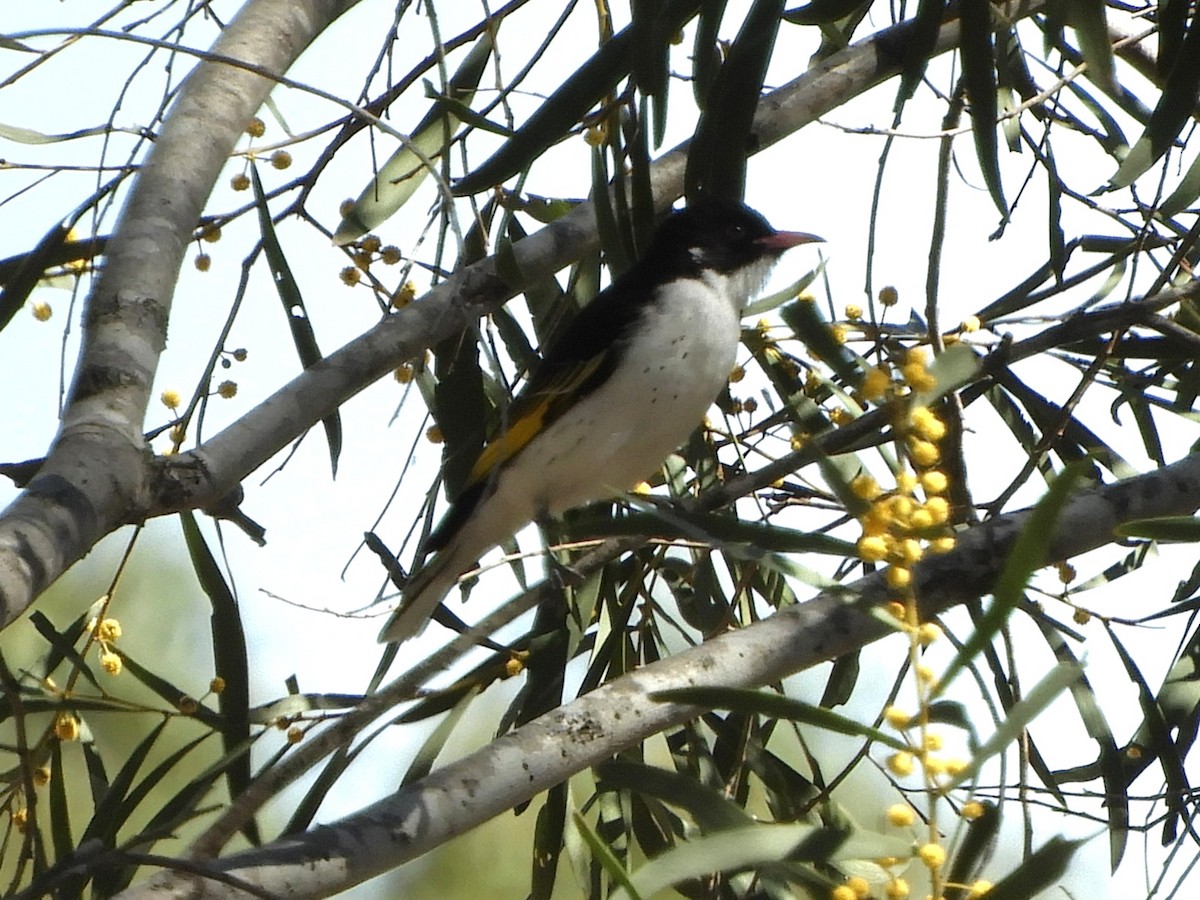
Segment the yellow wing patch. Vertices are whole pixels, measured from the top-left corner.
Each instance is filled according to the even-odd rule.
[[[606,354],[599,354],[564,372],[534,393],[519,396],[510,409],[510,419],[507,428],[498,433],[483,449],[470,472],[469,483],[476,483],[487,479],[500,467],[509,461],[543,431],[548,421],[558,417],[550,414],[569,404],[574,392],[602,365]]]
[[[509,428],[498,435],[490,443],[485,446],[470,472],[469,481],[474,482],[484,480],[498,467],[510,459],[530,442],[542,429],[546,414],[549,410],[552,397],[546,396],[541,398],[518,419],[510,423]]]

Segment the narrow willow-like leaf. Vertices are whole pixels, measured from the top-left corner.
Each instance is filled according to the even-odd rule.
[[[1079,40],[1081,49],[1088,66],[1088,76],[1092,81],[1110,91],[1116,87],[1112,50],[1107,23],[1104,0],[1066,0],[1069,6],[1068,18]]]
[[[66,242],[70,230],[62,225],[55,225],[42,238],[33,250],[26,255],[17,269],[8,276],[0,293],[0,331],[5,328],[19,309],[23,306],[41,278],[46,269],[53,265],[51,261]]]
[[[123,670],[150,689],[165,701],[170,708],[177,709],[181,701],[188,698],[188,693],[169,680],[143,666],[126,652],[117,647],[111,649],[121,658]],[[219,715],[214,711],[202,703],[198,703],[191,715],[208,727],[217,728],[219,724]]]
[[[1099,749],[1098,762],[1109,836],[1111,868],[1115,871],[1125,851],[1130,828],[1128,782],[1125,776],[1125,757],[1117,743],[1095,689],[1086,676],[1082,676],[1068,686],[1072,700],[1088,735]],[[1040,630],[1061,665],[1082,667],[1077,656],[1060,631],[1044,621],[1039,621]]]
[[[141,766],[169,722],[164,718],[133,748],[125,759],[120,769],[110,783],[101,802],[96,805],[93,815],[80,839],[80,846],[90,840],[98,840],[105,846],[111,846],[114,842],[118,831],[125,822],[129,811],[125,805],[126,796]]]
[[[573,820],[577,832],[592,853],[593,858],[620,888],[613,896],[626,898],[626,900],[641,900],[643,895],[636,889],[623,865],[613,852],[608,842],[602,839],[579,812],[573,812]]]
[[[55,740],[50,743],[50,769],[51,773],[48,810],[50,817],[50,829],[55,861],[61,862],[68,859],[76,848],[71,829],[67,787],[68,773],[63,764],[62,742]]]
[[[213,732],[205,732],[171,753],[132,786],[123,801],[118,817],[120,821],[126,822],[147,798],[154,795],[154,791],[168,775],[176,774],[180,771],[179,764],[195,749],[208,740]],[[113,896],[131,882],[137,871],[137,865],[128,865],[116,868],[104,869],[96,873],[94,893],[98,896]],[[140,834],[153,840],[169,835],[147,827]]]
[[[981,369],[982,361],[978,352],[968,344],[958,343],[947,347],[935,357],[928,367],[928,373],[934,377],[934,386],[928,391],[922,391],[914,396],[913,404],[919,406],[929,406],[945,395],[972,381]]]
[[[702,0],[698,17],[698,22],[692,57],[693,65],[693,76],[692,83],[693,97],[699,110],[704,109],[721,64],[722,56],[718,43],[719,30],[728,0]]]
[[[987,892],[988,900],[1031,900],[1041,895],[1042,891],[1054,886],[1060,881],[1076,851],[1085,843],[1087,839],[1073,840],[1056,836],[1036,850],[1016,868]]]
[[[462,196],[489,189],[523,170],[545,150],[568,135],[592,107],[610,92],[631,70],[634,39],[633,26],[628,26],[608,41],[561,84],[498,151],[453,186],[454,194]],[[663,33],[674,34],[695,14],[700,0],[666,0],[659,14]]]
[[[703,831],[716,831],[749,824],[753,821],[749,813],[720,792],[696,780],[692,771],[671,771],[642,763],[622,759],[604,763],[597,767],[599,790],[634,790],[685,810]]]
[[[1137,765],[1153,759],[1159,761],[1168,787],[1166,804],[1171,816],[1179,818],[1187,799],[1192,793],[1183,761],[1196,735],[1198,700],[1194,682],[1195,660],[1182,653],[1171,668],[1158,696],[1154,694],[1134,658],[1112,630],[1108,628],[1109,635],[1130,680],[1137,688],[1143,719],[1128,748],[1136,746],[1141,752]],[[1124,784],[1129,785],[1133,780],[1127,766],[1123,767],[1125,776]],[[1191,684],[1180,684],[1182,673]],[[1129,760],[1129,754],[1121,753],[1121,762]],[[1173,693],[1180,687],[1185,688],[1182,696]],[[1172,732],[1178,733],[1178,743],[1172,738]],[[1163,828],[1172,828],[1168,822]]]
[[[965,835],[958,845],[953,855],[947,883],[960,884],[969,885],[975,880],[980,868],[994,849],[1001,824],[1001,817],[998,807],[990,801],[981,801],[982,813],[967,824]]]
[[[435,416],[443,438],[442,477],[447,496],[452,499],[456,498],[467,484],[471,471],[483,448],[492,420],[493,410],[486,397],[483,373],[480,363],[476,329],[469,327],[464,331],[452,335],[434,348],[437,381],[434,392],[436,400]]]
[[[1156,65],[1159,75],[1164,76],[1169,74],[1179,58],[1186,32],[1190,4],[1190,0],[1160,0],[1157,6],[1156,17],[1158,36],[1158,51]]]
[[[65,142],[87,137],[111,135],[113,129],[106,126],[99,126],[66,133],[54,134],[49,134],[27,128],[0,123],[0,138],[28,145],[38,145]]]
[[[901,113],[904,105],[913,95],[923,76],[942,24],[947,0],[919,0],[916,13],[912,21],[905,45],[904,67],[902,72],[894,108],[897,115]]]
[[[1200,87],[1200,15],[1193,15],[1176,59],[1145,131],[1110,180],[1109,189],[1116,189],[1129,186],[1163,156],[1174,143],[1191,116]]]
[[[36,610],[30,614],[30,622],[42,637],[50,644],[52,649],[46,665],[46,674],[50,675],[62,660],[66,660],[92,684],[101,695],[105,693],[90,666],[75,648],[74,643],[82,635],[86,622],[86,617],[81,617],[74,622],[63,632],[59,632],[44,614]]]
[[[251,164],[250,173],[256,202],[264,252],[280,299],[284,309],[295,348],[305,369],[323,359],[301,292],[277,238],[257,168]],[[332,473],[335,478],[342,445],[342,431],[340,413],[336,412],[322,420],[329,449]]]
[[[1011,611],[1022,598],[1025,588],[1032,573],[1047,563],[1046,553],[1057,520],[1077,482],[1082,465],[1072,463],[1054,480],[1046,494],[1031,511],[1009,554],[993,593],[993,600],[987,611],[979,620],[974,631],[945,669],[934,693],[935,697],[943,692],[958,674],[999,632]]]
[[[562,783],[552,788],[547,792],[544,803],[538,811],[535,824],[531,865],[531,900],[550,900],[556,879],[558,864],[565,841],[566,813],[569,791],[568,783]]]
[[[784,0],[755,0],[742,25],[714,82],[691,143],[685,179],[685,193],[690,203],[704,196],[717,196],[741,199],[744,191],[748,139],[783,11]]]
[[[835,22],[848,16],[864,4],[864,0],[812,0],[804,5],[785,11],[782,15],[783,20],[796,25],[809,25]]]
[[[472,700],[478,695],[479,689],[475,688],[464,693],[449,714],[442,719],[417,750],[401,781],[402,785],[415,783],[430,772],[438,756],[442,751],[466,712],[470,709]]]
[[[1200,518],[1188,516],[1176,516],[1150,519],[1140,519],[1118,524],[1113,530],[1116,535],[1122,537],[1142,538],[1162,542],[1190,543],[1200,541]]]
[[[997,84],[994,64],[991,13],[991,4],[986,2],[967,2],[960,6],[962,36],[959,53],[970,103],[969,110],[978,161],[989,192],[1001,216],[1007,217],[1007,205],[1004,197],[999,168],[996,126],[998,109],[997,98]]]
[[[803,342],[813,356],[831,367],[843,384],[851,385],[856,383],[859,375],[858,363],[848,349],[836,339],[829,325],[823,320],[815,302],[807,300],[799,300],[782,307],[779,312],[782,319],[791,328],[798,339]]]
[[[736,544],[745,544],[762,551],[785,553],[819,553],[840,557],[854,554],[854,543],[822,533],[809,532],[735,518],[718,513],[703,513],[688,511],[673,505],[655,506],[642,497],[631,500],[643,504],[645,510],[618,517],[581,512],[577,522],[578,532],[589,536],[640,535],[653,538],[708,541],[720,547]]]
[[[400,209],[411,197],[429,174],[426,159],[433,164],[443,156],[463,121],[458,111],[471,102],[492,51],[491,32],[485,32],[477,41],[449,81],[447,97],[438,99],[412,133],[410,142],[402,144],[376,173],[344,216],[333,236],[333,243],[343,246],[370,232]]]
[[[635,872],[631,880],[642,896],[651,896],[676,884],[714,872],[736,871],[776,862],[804,860],[824,863],[907,855],[912,845],[903,838],[864,832],[848,832],[805,823],[758,823],[752,825],[724,830],[688,841],[646,863]],[[626,900],[633,895],[617,891],[612,900]],[[826,887],[831,891],[834,885],[832,881]]]
[[[1174,190],[1157,208],[1157,216],[1164,218],[1170,218],[1182,212],[1193,204],[1200,195],[1200,153],[1195,158]]]
[[[1082,669],[1078,664],[1060,663],[1027,692],[1021,701],[1010,708],[997,730],[973,752],[968,767],[948,780],[945,788],[949,790],[972,779],[988,759],[1001,753],[1022,735],[1031,723],[1068,688],[1082,678]]]
[[[225,753],[231,753],[250,739],[248,654],[243,623],[238,603],[206,543],[191,512],[185,511],[179,515],[190,558],[199,583],[211,604],[210,628],[216,673],[225,681],[225,688],[217,696],[221,716],[218,724]],[[247,753],[229,767],[227,775],[231,797],[238,797],[251,783],[251,763]],[[258,843],[257,826],[252,820],[247,827],[247,835],[252,842]]]
[[[1045,155],[1045,166],[1047,181],[1048,201],[1048,228],[1049,260],[1056,279],[1060,284],[1063,279],[1067,260],[1065,236],[1062,224],[1062,193],[1063,184],[1059,175],[1051,147],[1047,144]]]
[[[806,723],[836,733],[860,737],[900,750],[909,748],[907,742],[896,736],[837,714],[829,710],[786,697],[774,692],[722,687],[697,687],[675,689],[656,692],[651,695],[652,700],[693,705],[713,709],[723,709]]]

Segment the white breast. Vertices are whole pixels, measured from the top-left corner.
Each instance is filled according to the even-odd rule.
[[[734,364],[739,335],[739,311],[726,296],[728,286],[720,275],[708,279],[677,282],[666,299],[648,308],[636,333],[628,340],[620,366],[606,382],[555,423],[506,467],[503,492],[515,500],[510,485],[533,501],[532,516],[545,512],[555,515],[586,502],[623,492],[650,476],[667,455],[677,448],[699,423],[728,378]]]

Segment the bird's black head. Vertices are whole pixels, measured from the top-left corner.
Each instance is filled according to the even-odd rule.
[[[728,274],[767,258],[777,256],[790,247],[822,239],[808,234],[778,231],[758,212],[735,200],[712,198],[697,202],[669,215],[658,229],[648,256],[665,261],[683,271],[691,269],[709,269]]]

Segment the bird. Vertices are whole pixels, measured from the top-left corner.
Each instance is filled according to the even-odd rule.
[[[559,515],[585,503],[619,496],[646,478],[693,432],[734,370],[743,308],[762,287],[776,262],[788,248],[823,240],[813,234],[775,230],[761,214],[735,199],[705,198],[669,214],[657,228],[644,255],[588,303],[548,348],[508,408],[500,428],[481,450],[464,486],[422,548],[427,559],[402,588],[400,603],[380,633],[380,643],[402,642],[420,634],[443,598],[486,551],[511,537],[527,523]]]

